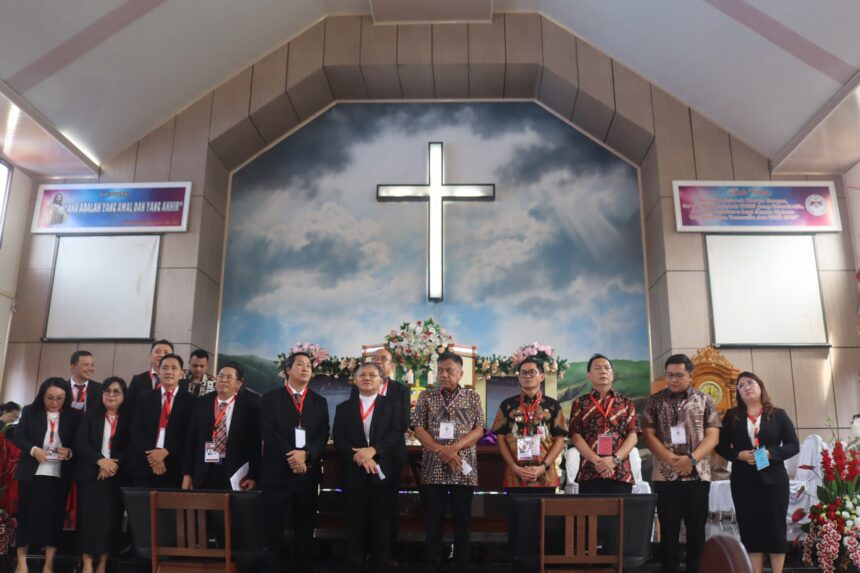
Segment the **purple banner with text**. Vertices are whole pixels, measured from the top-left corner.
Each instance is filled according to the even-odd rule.
[[[31,231],[35,233],[69,234],[78,233],[129,233],[152,232],[185,232],[187,228],[191,182],[170,182],[164,183],[40,185]]]

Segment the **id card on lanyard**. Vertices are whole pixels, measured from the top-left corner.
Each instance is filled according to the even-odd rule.
[[[602,434],[598,436],[596,455],[601,456],[612,456],[614,453],[614,436],[611,430],[610,419],[612,406],[614,405],[615,397],[611,398],[605,410],[601,406],[599,401],[592,394],[590,397],[595,407],[602,416],[604,421]]]
[[[298,424],[295,430],[294,440],[296,449],[301,449],[306,447],[306,432],[302,425],[302,421],[303,405],[308,393],[307,387],[301,392],[301,400],[297,401],[292,391],[288,389],[292,401],[299,414]]]
[[[767,450],[760,444],[759,435],[761,420],[761,412],[758,416],[747,416],[748,419],[753,427],[753,432],[754,460],[757,470],[760,471],[769,467],[770,463],[768,457]]]
[[[450,411],[450,408],[457,398],[459,394],[459,387],[453,394],[450,400],[445,400],[444,395],[442,397],[444,404],[444,408],[446,416],[445,419],[449,421],[440,422],[438,434],[440,439],[447,440],[451,440],[455,439],[455,426],[454,422],[450,421],[452,419]]]

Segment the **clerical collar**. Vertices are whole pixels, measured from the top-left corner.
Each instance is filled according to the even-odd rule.
[[[359,393],[359,397],[362,402],[366,406],[375,401],[375,400],[379,394],[377,393],[374,394],[370,396],[365,396]]]

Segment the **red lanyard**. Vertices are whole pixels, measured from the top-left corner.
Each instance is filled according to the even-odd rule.
[[[113,450],[112,449],[112,443],[116,430],[118,419],[118,414],[114,416],[113,422],[110,420],[110,416],[107,414],[105,414],[105,420],[109,423],[110,427],[109,445],[109,449]]]
[[[164,429],[167,427],[172,407],[173,391],[165,391],[164,396],[164,403],[162,407],[160,420],[159,423],[159,428]]]
[[[56,429],[56,427],[58,424],[58,420],[51,420],[49,419],[48,421],[50,425],[49,442],[50,445],[53,446]]]
[[[83,390],[79,385],[76,384],[77,394],[76,402],[85,402],[86,397],[88,388],[87,384],[83,386]]]
[[[598,400],[596,400],[593,394],[590,397],[596,408],[600,412],[604,419],[604,431],[608,430],[609,424],[609,417],[611,410],[615,400],[614,395],[610,400],[606,410],[602,408]]]
[[[366,421],[366,420],[370,415],[374,409],[376,400],[373,401],[373,402],[367,410],[364,409],[364,403],[360,398],[359,403],[362,422]]]
[[[386,379],[385,383],[382,387],[380,393],[381,395],[386,396],[387,394],[387,390],[390,380],[391,379]]]
[[[541,400],[542,396],[541,392],[538,392],[530,409],[526,407],[523,396],[521,394],[520,398],[521,408],[524,414],[526,422],[526,430],[527,430],[531,422],[532,417],[536,410],[538,404]]]
[[[747,415],[747,417],[753,425],[754,431],[754,435],[753,444],[756,449],[759,447],[759,437],[758,439],[760,425],[761,411],[758,416],[753,416]]]
[[[301,427],[302,414],[303,410],[303,405],[307,395],[307,387],[305,387],[301,393],[302,395],[300,402],[295,399],[293,389],[287,385],[288,392],[293,403],[295,407],[299,413],[298,427]]]
[[[234,395],[221,410],[219,414],[218,409],[220,400],[216,397],[214,405],[214,410],[213,415],[215,416],[215,420],[212,433],[212,439],[215,440],[216,433],[218,426],[221,421],[225,416],[230,406],[235,402],[236,396]]]
[[[157,376],[153,370],[150,371],[150,376],[151,382],[153,389],[158,389],[160,386],[160,381],[158,381]]]

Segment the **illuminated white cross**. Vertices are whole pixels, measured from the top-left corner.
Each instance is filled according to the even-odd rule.
[[[438,302],[443,300],[443,280],[442,276],[443,266],[444,239],[443,224],[444,203],[450,200],[459,201],[493,201],[495,197],[495,184],[445,184],[444,179],[443,144],[441,142],[430,142],[429,147],[428,172],[428,185],[377,185],[377,200],[382,201],[406,201],[429,202],[428,219],[428,296],[429,300]]]

